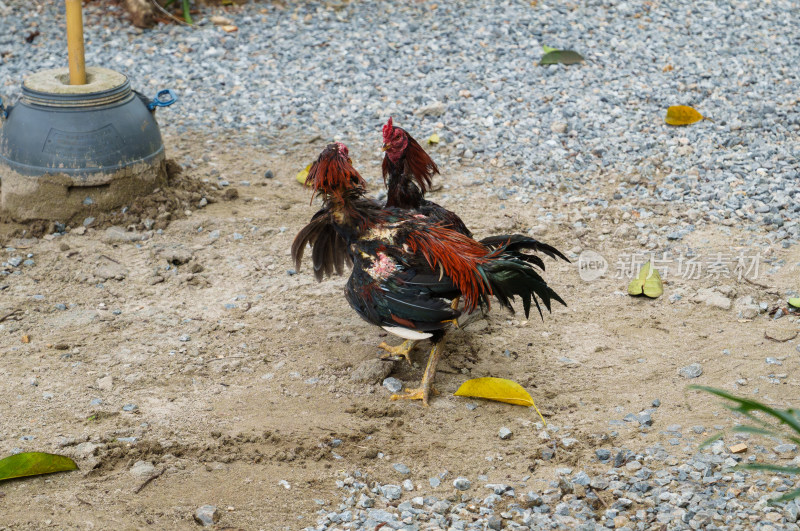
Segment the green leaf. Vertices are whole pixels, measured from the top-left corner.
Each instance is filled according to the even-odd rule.
[[[765,429],[752,426],[740,425],[732,428],[733,432],[745,433],[756,434],[774,437],[780,436],[773,430]]]
[[[568,65],[580,63],[584,61],[584,58],[579,53],[569,50],[555,50],[547,53],[540,59],[539,64],[542,65],[561,64]]]
[[[182,7],[184,19],[187,23],[192,24],[193,24],[193,20],[190,13],[190,0],[183,0],[182,5]]]
[[[796,308],[800,308],[800,298],[791,298],[789,299],[788,300],[788,304],[793,307]]]
[[[629,295],[634,296],[644,295],[651,298],[657,298],[663,294],[663,284],[657,269],[653,268],[649,260],[641,268],[636,278],[631,281],[628,287],[628,291]]]
[[[557,48],[553,48],[546,45],[543,45],[542,47],[545,54],[547,54],[551,52],[558,51],[558,49]]]
[[[767,502],[771,505],[784,502],[800,497],[800,489],[798,489],[789,492],[778,498],[772,499]]]
[[[53,473],[78,469],[77,465],[72,459],[62,456],[53,454],[38,452],[26,452],[7,457],[7,458],[0,460],[0,481],[15,478]]]
[[[707,447],[716,441],[722,438],[723,437],[723,433],[719,433],[715,435],[710,437],[704,441],[700,444],[699,449],[703,449]]]
[[[732,410],[749,416],[750,412],[755,411],[759,411],[775,418],[783,424],[787,425],[795,432],[800,435],[800,419],[795,415],[793,410],[776,410],[762,403],[752,400],[735,396],[722,390],[705,386],[694,385],[689,388],[702,390],[734,402],[739,405],[735,407],[727,406]]]

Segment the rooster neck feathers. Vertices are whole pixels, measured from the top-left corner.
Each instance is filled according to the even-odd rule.
[[[425,193],[430,189],[433,176],[439,173],[437,165],[414,138],[401,128],[392,126],[391,118],[383,129],[384,142],[386,146],[386,154],[383,161],[382,168],[383,177],[388,186],[387,206],[394,206],[402,208],[417,208],[421,202]]]

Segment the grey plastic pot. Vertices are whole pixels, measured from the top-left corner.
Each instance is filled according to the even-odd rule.
[[[13,106],[0,110],[0,214],[19,220],[45,219],[66,221],[98,210],[108,210],[125,205],[138,195],[148,193],[165,181],[163,141],[154,114],[157,107],[170,105],[177,100],[171,90],[161,90],[153,100],[131,90],[127,77],[111,70],[91,66],[87,71],[89,84],[82,86],[68,86],[66,68],[40,72],[27,79],[23,85],[21,99]]]

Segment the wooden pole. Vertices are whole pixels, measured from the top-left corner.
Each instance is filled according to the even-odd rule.
[[[82,85],[86,83],[83,28],[82,15],[82,0],[66,0],[66,14],[67,36],[69,62],[70,80],[70,85]]]

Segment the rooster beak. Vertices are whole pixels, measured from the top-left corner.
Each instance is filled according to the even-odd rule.
[[[389,143],[385,143],[384,145],[383,143],[382,150],[383,152],[387,151],[391,146],[391,144]]]

